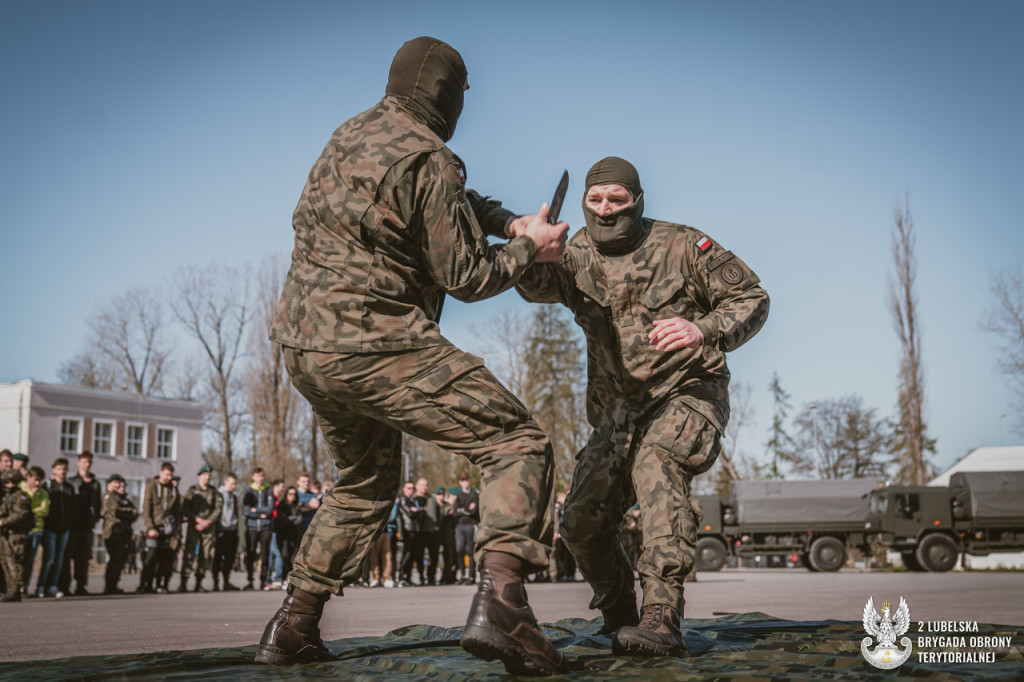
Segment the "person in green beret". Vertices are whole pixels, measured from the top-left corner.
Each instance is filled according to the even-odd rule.
[[[129,544],[132,540],[132,525],[139,514],[130,498],[125,493],[126,482],[121,475],[114,473],[107,480],[106,491],[101,503],[101,516],[103,520],[103,532],[104,542],[107,552],[107,560],[104,595],[124,594],[118,585],[129,549]]]
[[[223,500],[218,491],[210,484],[211,468],[203,464],[197,472],[198,479],[196,484],[190,487],[184,498],[183,507],[183,526],[187,528],[179,592],[186,591],[189,577],[194,571],[196,578],[194,592],[207,592],[202,583],[207,570],[212,570],[215,550],[215,524],[221,515]]]

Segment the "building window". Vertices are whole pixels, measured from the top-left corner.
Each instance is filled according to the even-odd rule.
[[[61,419],[60,446],[60,452],[65,453],[76,454],[80,452],[79,446],[80,438],[81,420],[77,419]]]
[[[168,428],[158,428],[156,442],[156,456],[158,459],[171,460],[176,460],[175,443],[175,430]]]
[[[145,425],[131,424],[127,424],[125,431],[125,454],[130,457],[140,458],[145,457],[145,449],[146,429]]]
[[[125,482],[125,494],[133,503],[136,509],[140,511],[141,507],[144,487],[144,481],[140,479],[127,478]]]
[[[92,449],[93,455],[113,456],[113,442],[114,424],[107,422],[94,422],[94,428]]]

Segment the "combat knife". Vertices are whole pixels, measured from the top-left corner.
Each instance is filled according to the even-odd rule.
[[[568,186],[569,178],[567,170],[565,170],[561,179],[557,187],[553,198],[550,204],[547,218],[547,222],[551,224],[556,224],[564,201]]]

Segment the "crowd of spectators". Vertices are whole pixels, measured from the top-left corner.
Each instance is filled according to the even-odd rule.
[[[6,602],[29,597],[86,596],[94,530],[100,521],[107,557],[103,594],[123,594],[119,584],[122,573],[141,572],[137,593],[169,593],[175,570],[181,575],[175,591],[283,590],[303,536],[323,500],[324,486],[303,472],[291,486],[281,479],[268,483],[263,468],[256,467],[241,491],[237,475],[228,473],[215,488],[207,465],[198,470],[195,483],[182,493],[173,463],[163,461],[159,474],[146,482],[140,510],[125,493],[125,480],[115,473],[103,483],[91,472],[93,457],[88,451],[78,456],[76,474],[69,477],[69,461],[61,456],[52,463],[49,476],[39,466],[28,466],[28,456],[0,450],[0,473],[5,485],[0,490],[0,554],[4,559],[0,585]],[[385,528],[368,556],[356,587],[391,587],[469,584],[476,582],[475,536],[480,517],[480,498],[468,474],[460,474],[457,487],[431,487],[424,476],[403,484]],[[556,534],[552,568],[533,577],[538,581],[575,580],[576,564]],[[229,578],[236,571],[244,571],[245,582],[237,586]],[[141,517],[144,529],[134,534],[131,526]],[[560,509],[566,493],[559,493],[556,511]]]

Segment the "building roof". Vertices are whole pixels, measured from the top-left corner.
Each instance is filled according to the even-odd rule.
[[[982,447],[974,449],[945,471],[929,482],[929,486],[949,486],[950,477],[955,473],[962,472],[1024,471],[1024,446],[1004,446],[1002,447]]]

